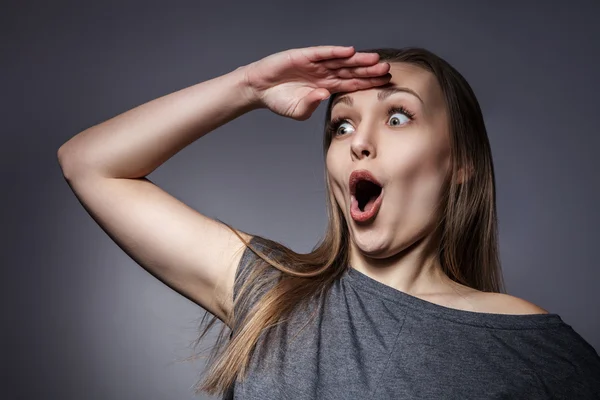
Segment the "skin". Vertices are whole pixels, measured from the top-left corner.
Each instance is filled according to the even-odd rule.
[[[395,86],[409,88],[419,96],[404,92],[392,94],[381,102],[377,97],[380,88],[372,88],[344,94],[353,100],[352,106],[339,101],[333,105],[331,118],[345,118],[334,135],[326,157],[326,165],[334,196],[345,216],[350,232],[350,263],[353,268],[384,284],[419,298],[444,306],[469,311],[524,314],[546,312],[533,304],[509,295],[485,293],[454,282],[444,274],[435,252],[435,239],[432,235],[437,218],[433,213],[446,173],[450,167],[449,117],[441,89],[434,75],[416,66],[405,63],[390,63],[391,81],[382,87]],[[366,224],[355,223],[350,214],[350,192],[348,182],[351,171],[367,168],[384,186],[383,201],[377,217]],[[399,111],[387,116],[389,106],[402,106],[415,116],[412,120]]]

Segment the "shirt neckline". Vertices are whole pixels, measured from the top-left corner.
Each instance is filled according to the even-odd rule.
[[[461,324],[491,328],[502,329],[544,329],[553,328],[564,323],[559,315],[555,313],[537,314],[502,314],[478,312],[457,309],[444,306],[419,298],[382,283],[355,269],[349,265],[344,274],[348,278],[351,285],[367,291],[374,295],[406,306],[418,313],[426,313],[434,317],[452,321]]]

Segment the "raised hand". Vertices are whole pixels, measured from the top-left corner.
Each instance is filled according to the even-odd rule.
[[[249,88],[252,101],[257,103],[259,108],[267,108],[277,114],[297,120],[305,120],[309,118],[321,102],[335,92],[349,92],[387,84],[392,76],[388,73],[391,65],[379,61],[379,54],[356,52],[353,47],[330,46],[316,46],[306,48],[292,49],[273,54],[243,67],[246,83]]]

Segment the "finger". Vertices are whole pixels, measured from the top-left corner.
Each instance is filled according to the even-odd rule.
[[[366,67],[344,68],[338,69],[333,71],[338,77],[346,79],[357,78],[375,77],[387,74],[390,69],[390,64],[386,62],[387,63],[380,63],[373,66]]]
[[[301,120],[305,120],[309,118],[316,109],[319,106],[320,102],[324,100],[330,96],[330,92],[326,89],[322,88],[317,88],[301,99],[294,113],[296,115],[296,119]]]
[[[366,89],[376,86],[380,86],[385,84],[389,82],[392,76],[388,72],[388,74],[378,77],[364,78],[356,78],[352,79],[342,80],[337,89],[336,92],[350,92],[359,90]]]
[[[355,49],[351,46],[344,47],[340,46],[316,46],[300,49],[305,57],[312,62],[317,62],[329,59],[341,58],[345,58],[350,57],[355,53]]]
[[[347,67],[369,66],[376,64],[379,60],[380,56],[376,53],[356,53],[350,57],[323,61],[318,64],[329,69],[337,69]]]

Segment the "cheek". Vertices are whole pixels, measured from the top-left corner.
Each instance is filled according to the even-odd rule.
[[[326,158],[326,165],[327,173],[330,185],[333,192],[338,202],[342,200],[340,196],[343,196],[342,188],[344,187],[343,179],[344,179],[343,167],[339,161],[339,157],[335,154],[334,150],[328,150]]]
[[[403,143],[402,146],[396,146],[396,150],[391,158],[392,166],[390,173],[394,175],[393,179],[405,184],[418,181],[426,170],[430,169],[431,157],[432,159],[431,149],[422,141],[415,140],[409,143]]]
[[[447,150],[442,151],[438,148],[432,147],[430,143],[413,143],[412,146],[403,147],[411,151],[400,151],[394,163],[394,170],[392,179],[398,183],[397,190],[402,208],[414,215],[424,215],[432,212],[438,201],[445,176],[444,166],[448,164]]]
[[[396,149],[392,157],[396,172],[405,179],[411,180],[433,175],[443,174],[444,169],[447,164],[449,152],[449,146],[444,142],[440,142],[439,136],[425,131],[405,139],[402,143],[389,147]]]

